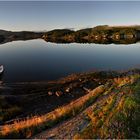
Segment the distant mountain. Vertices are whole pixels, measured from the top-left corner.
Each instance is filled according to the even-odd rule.
[[[10,31],[8,31],[0,29],[0,35],[9,35],[13,33]]]
[[[17,31],[17,32],[2,30],[1,28],[0,33],[0,43],[3,43],[11,41],[20,40],[26,40],[31,39],[42,38],[47,41],[51,42],[62,43],[70,43],[74,42],[81,43],[89,43],[108,44],[114,43],[117,44],[131,44],[140,41],[140,25],[128,26],[112,26],[104,25],[100,25],[92,28],[88,28],[77,30],[78,31],[71,29],[56,29],[49,31]]]
[[[26,31],[21,31],[15,32],[3,30],[0,30],[0,43],[3,43],[11,41],[20,40],[25,40],[32,39],[41,38],[43,34],[42,32],[38,32]]]

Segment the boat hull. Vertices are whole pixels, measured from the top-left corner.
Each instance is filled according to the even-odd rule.
[[[0,65],[0,76],[3,74],[4,70],[4,66],[2,65]]]

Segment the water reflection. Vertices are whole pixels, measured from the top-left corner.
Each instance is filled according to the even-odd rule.
[[[140,43],[135,44],[123,45],[125,44],[120,45],[112,44],[109,45],[105,44],[81,44],[77,43],[63,44],[59,44],[46,42],[40,38],[36,40],[24,41],[18,41],[12,42],[5,44],[0,45],[0,64],[3,64],[5,68],[5,72],[3,76],[3,80],[8,82],[27,81],[35,81],[52,80],[74,73],[85,72],[95,70],[122,70],[130,68],[139,67],[139,63],[140,57],[139,53],[140,51]]]
[[[66,43],[64,44],[68,43],[66,44],[70,43],[74,43],[74,42],[77,43],[87,43],[91,44],[89,43],[100,44],[134,44],[140,41],[140,39],[136,38],[124,39],[120,39],[116,40],[118,39],[115,40],[110,38],[96,39],[98,40],[93,39],[87,40],[89,39],[78,39],[73,42],[70,41],[69,40],[65,40],[60,38],[50,38],[46,40],[46,42],[61,43]]]

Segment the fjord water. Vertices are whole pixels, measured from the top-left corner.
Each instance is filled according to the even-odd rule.
[[[5,70],[3,77],[3,80],[6,82],[40,81],[53,80],[63,77],[69,74],[76,73],[85,72],[95,70],[125,70],[129,68],[139,68],[140,60],[140,44],[119,45],[113,44],[108,45],[102,44],[80,44],[76,43],[66,44],[59,44],[46,42],[40,38],[35,40],[23,41],[16,41],[0,45],[0,64],[4,64]]]

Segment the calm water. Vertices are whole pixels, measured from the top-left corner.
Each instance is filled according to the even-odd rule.
[[[82,72],[96,70],[123,70],[129,68],[136,67],[140,67],[140,44],[124,45],[116,45],[112,44],[110,45],[88,44],[79,44],[75,43],[69,44],[62,44],[48,43],[43,40],[37,39],[38,40],[22,41],[17,41],[4,44],[0,45],[0,64],[3,64],[5,68],[5,72],[2,80],[9,82],[26,81],[38,81],[58,79],[59,78],[75,72]]]

